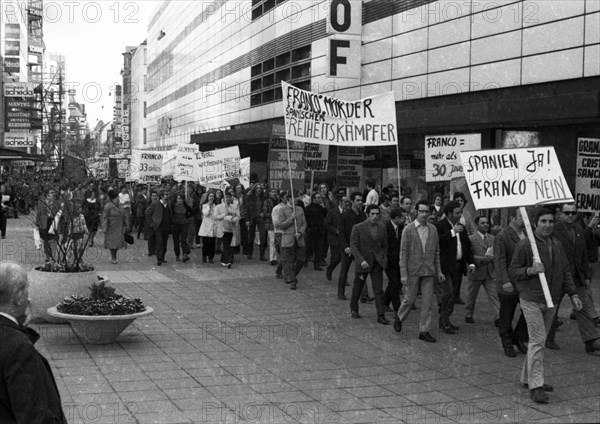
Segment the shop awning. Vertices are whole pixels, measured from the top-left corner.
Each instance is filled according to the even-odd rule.
[[[41,161],[45,161],[45,157],[40,155],[30,154],[26,152],[18,150],[6,148],[4,147],[0,147],[0,160],[29,160],[41,162]]]

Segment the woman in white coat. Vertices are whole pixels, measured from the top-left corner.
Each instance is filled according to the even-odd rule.
[[[202,206],[202,222],[199,230],[198,235],[202,237],[202,262],[204,263],[208,262],[213,264],[215,253],[216,231],[216,222],[214,218],[215,208],[215,193],[211,192],[207,196],[205,203]]]

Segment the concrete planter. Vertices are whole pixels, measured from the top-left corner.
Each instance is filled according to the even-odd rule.
[[[89,296],[89,287],[94,283],[104,279],[98,276],[96,271],[92,271],[76,273],[58,273],[39,271],[37,268],[28,273],[29,286],[30,308],[34,321],[42,320],[53,323],[66,323],[66,321],[52,317],[47,314],[47,310],[61,302],[66,297],[73,295]]]
[[[63,320],[68,321],[76,335],[80,337],[84,343],[93,344],[106,344],[114,342],[119,335],[136,319],[153,314],[153,309],[147,306],[145,311],[133,314],[125,315],[114,315],[94,316],[65,314],[57,311],[56,307],[52,307],[47,310],[47,314],[52,317]]]

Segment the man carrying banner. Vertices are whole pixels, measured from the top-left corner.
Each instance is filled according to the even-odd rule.
[[[554,226],[554,215],[552,211],[546,208],[542,208],[537,211],[534,221],[535,229],[534,233],[535,241],[541,262],[534,261],[531,243],[528,239],[520,240],[516,246],[509,272],[519,291],[520,302],[527,324],[529,335],[529,343],[527,355],[522,369],[521,382],[530,389],[530,396],[535,403],[547,403],[549,399],[546,392],[553,391],[553,387],[544,383],[543,356],[547,333],[554,317],[554,309],[547,306],[539,274],[545,273],[549,289],[553,302],[557,302],[562,294],[566,293],[570,296],[575,310],[580,310],[582,306],[571,275],[568,269],[568,262],[560,241],[553,236]]]

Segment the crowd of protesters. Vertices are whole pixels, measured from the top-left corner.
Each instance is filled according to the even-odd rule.
[[[352,285],[350,311],[352,318],[361,318],[358,305],[374,301],[378,324],[390,325],[385,313],[392,313],[394,331],[399,332],[420,295],[419,339],[430,343],[437,342],[431,334],[433,301],[437,299],[440,331],[453,335],[460,330],[451,320],[457,305],[464,305],[466,324],[475,324],[476,301],[481,287],[485,290],[505,356],[517,357],[514,346],[527,355],[521,381],[529,387],[533,401],[544,403],[548,401],[546,392],[553,389],[543,381],[543,348],[560,349],[555,338],[556,328],[563,324],[558,318],[558,309],[565,294],[570,297],[586,353],[600,351],[600,320],[589,289],[593,271],[598,272],[598,247],[600,240],[600,216],[579,212],[572,203],[551,208],[538,208],[529,212],[541,261],[534,260],[520,209],[509,210],[506,224],[492,221],[497,217],[484,210],[473,217],[465,210],[468,200],[464,193],[456,192],[450,197],[435,192],[430,199],[413,199],[390,186],[380,190],[374,180],[366,180],[367,190],[350,192],[341,186],[330,190],[327,184],[320,184],[304,193],[292,193],[270,188],[253,177],[249,188],[238,182],[220,189],[207,189],[197,184],[166,181],[159,185],[126,184],[115,181],[93,181],[83,183],[31,180],[8,181],[0,186],[1,201],[0,226],[2,238],[6,235],[6,218],[26,214],[36,205],[35,223],[43,240],[45,253],[51,258],[51,240],[61,234],[58,216],[66,207],[85,219],[86,244],[93,246],[98,230],[103,231],[104,247],[110,251],[112,264],[118,263],[118,251],[136,238],[147,242],[147,256],[155,256],[159,267],[172,257],[167,251],[170,237],[176,262],[197,261],[213,265],[216,255],[222,267],[231,269],[237,254],[269,263],[275,267],[275,274],[294,290],[298,288],[300,271],[311,264],[315,271],[325,270],[325,279],[330,282],[339,264],[337,299],[346,301],[346,287]],[[556,308],[546,307],[539,276],[544,271]],[[513,328],[513,318],[519,304],[522,315]],[[353,262],[355,267],[353,283],[347,280]],[[192,249],[201,249],[201,255],[191,255]]]

